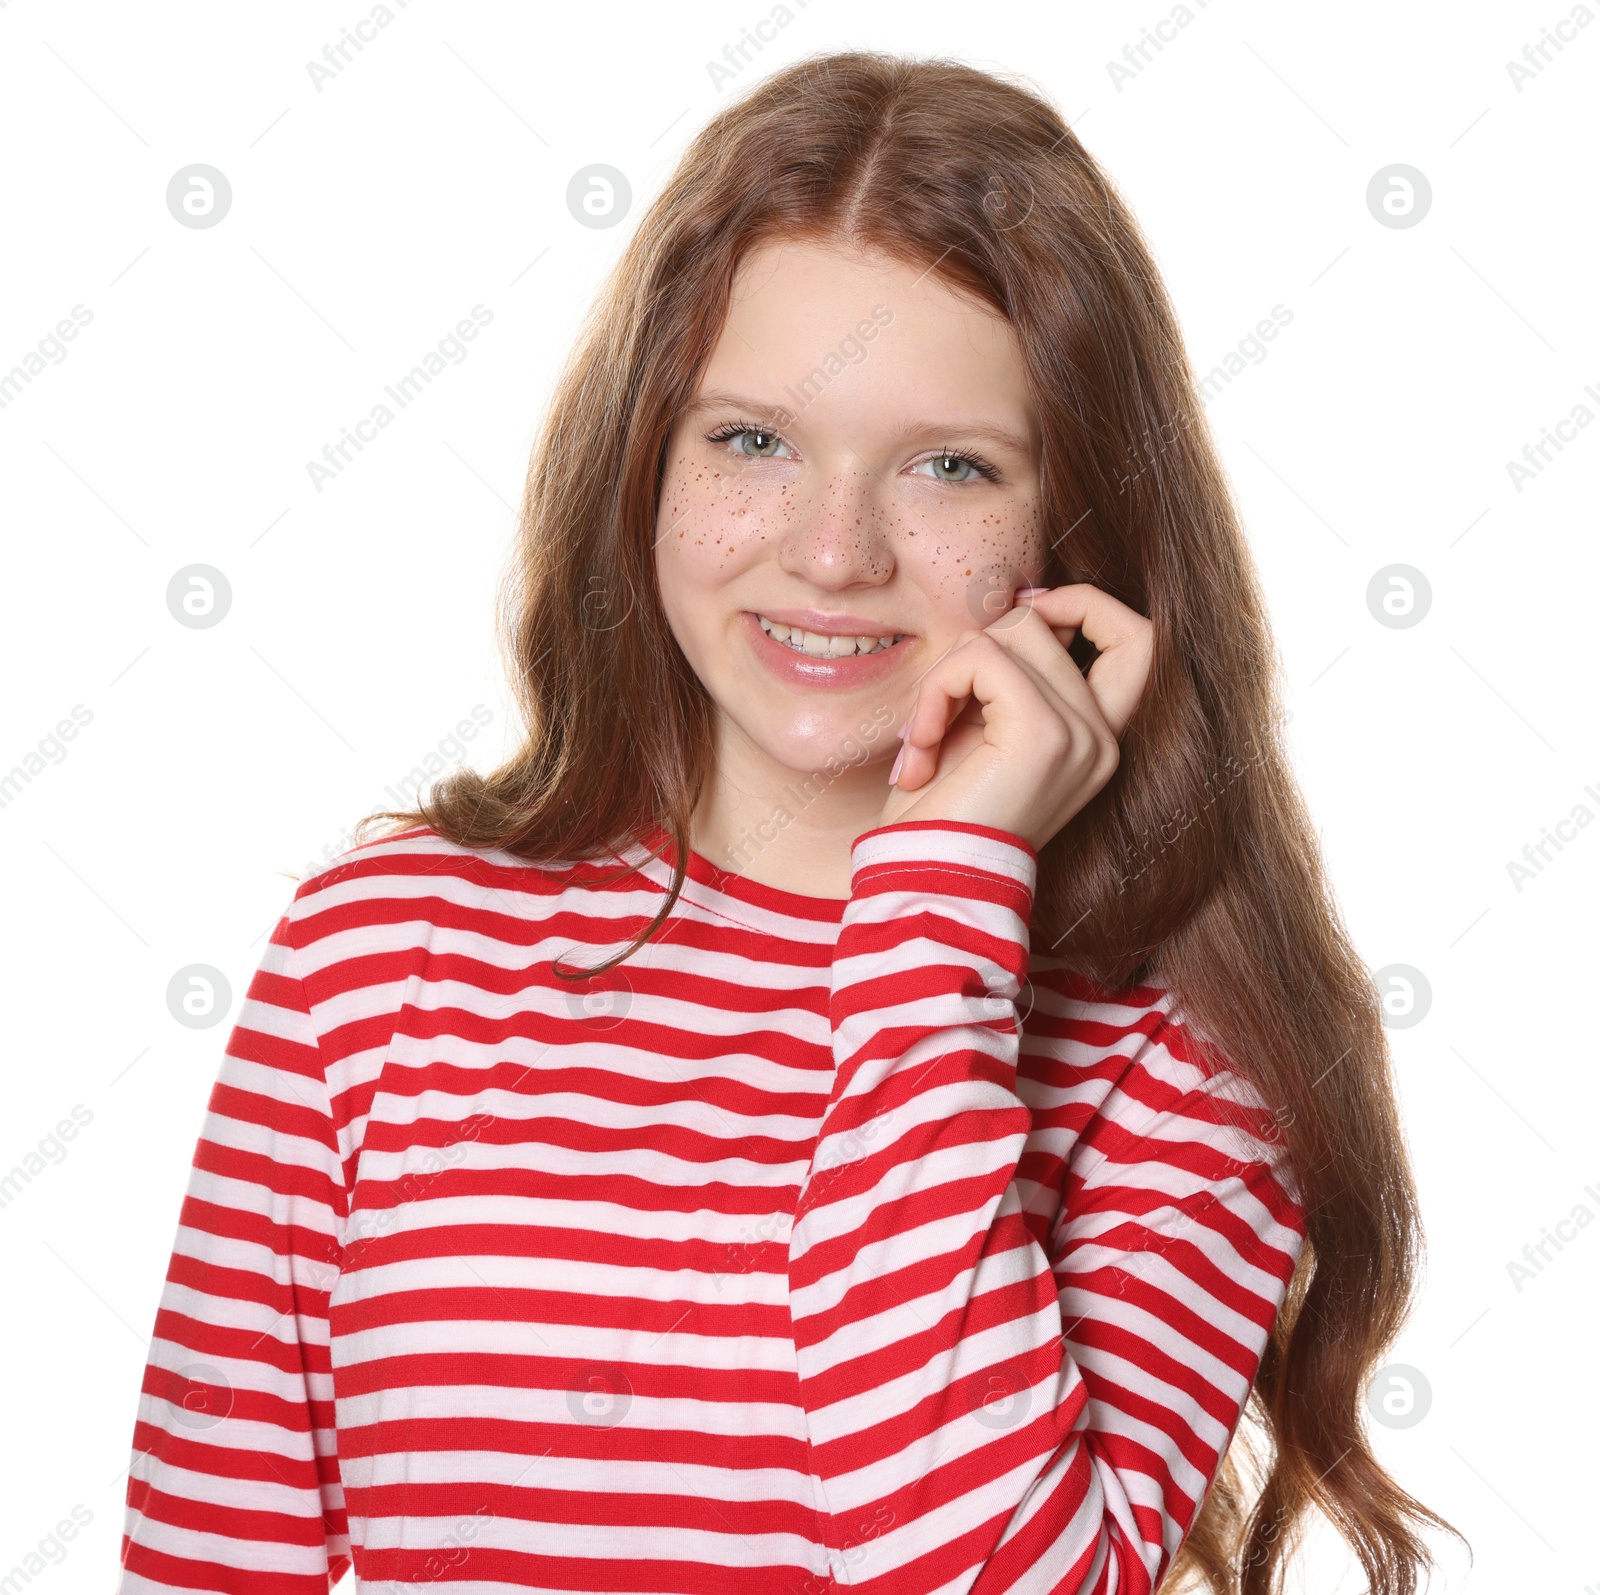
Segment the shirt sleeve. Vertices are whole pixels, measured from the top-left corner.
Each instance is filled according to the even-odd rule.
[[[1069,1211],[1050,1233],[1025,1212],[1016,1177],[1033,1115],[1017,1092],[1018,998],[1027,973],[1037,855],[1023,838],[979,825],[902,821],[860,837],[830,985],[835,1075],[789,1237],[790,1308],[815,1492],[835,1581],[892,1595],[1000,1595],[1000,1591],[1150,1595],[1171,1562],[1237,1421],[1298,1253],[1293,1207],[1237,1130],[1216,1128],[1217,1151],[1193,1148],[1182,1091],[1135,1090],[1137,1112],[1089,1119],[1068,1162]]]
[[[339,1272],[341,1224],[348,1208],[322,1055],[286,914],[272,933],[228,1040],[195,1153],[142,1385],[127,1487],[120,1595],[202,1590],[257,1595],[323,1595],[350,1565],[346,1520],[336,1452],[327,1305]]]

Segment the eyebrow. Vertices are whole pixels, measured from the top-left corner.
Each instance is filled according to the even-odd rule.
[[[1009,429],[982,422],[937,423],[930,421],[906,422],[895,435],[901,439],[923,435],[956,435],[981,439],[1012,450],[1024,456],[1031,454],[1031,446],[1027,440]]]
[[[977,420],[951,423],[920,419],[903,423],[895,432],[897,442],[918,436],[959,436],[981,439],[1028,457],[1033,453],[1030,441],[1008,428]],[[758,419],[771,418],[780,410],[790,410],[789,406],[758,400],[724,390],[707,390],[685,408],[685,415],[696,415],[723,407],[745,410]]]

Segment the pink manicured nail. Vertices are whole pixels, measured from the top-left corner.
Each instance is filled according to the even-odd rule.
[[[905,749],[903,745],[894,762],[889,779],[890,786],[896,784],[904,758]]]
[[[894,734],[897,740],[904,740],[909,724],[909,720],[901,722]]]
[[[1050,591],[1049,587],[1039,586],[1019,587],[1014,596],[1018,598],[1035,596]]]

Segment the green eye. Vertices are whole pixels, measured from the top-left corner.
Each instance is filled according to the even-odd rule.
[[[748,441],[749,445],[739,450],[754,457],[764,458],[773,456],[781,441],[776,434],[759,430],[748,430],[739,435]]]
[[[947,450],[922,462],[914,469],[920,473],[925,465],[933,468],[929,473],[935,480],[959,484],[979,478],[991,481],[997,480],[998,474],[994,467],[976,456],[960,451]]]
[[[783,458],[777,451],[786,447],[777,433],[761,425],[739,421],[728,424],[707,435],[707,442],[728,443],[734,452],[748,458],[761,459]],[[744,446],[748,440],[752,446]]]

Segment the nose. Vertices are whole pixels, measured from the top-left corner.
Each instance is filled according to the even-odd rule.
[[[895,567],[888,512],[880,500],[880,483],[871,469],[857,455],[847,454],[820,480],[808,485],[804,481],[776,553],[782,569],[822,590],[838,591],[857,586],[880,586],[891,578]]]

